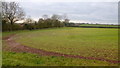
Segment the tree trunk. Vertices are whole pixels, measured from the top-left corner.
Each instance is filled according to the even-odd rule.
[[[10,20],[11,25],[11,29],[9,30],[13,31],[13,27],[14,23],[13,20]]]

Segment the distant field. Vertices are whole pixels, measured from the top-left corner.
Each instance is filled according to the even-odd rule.
[[[118,25],[108,25],[96,24],[82,24],[79,26],[89,26],[102,27],[118,27]]]
[[[36,30],[30,31],[26,31],[26,30],[22,32],[23,31],[19,31],[8,33],[10,32],[5,32],[4,31],[3,36],[6,36],[12,34],[16,34],[16,36],[14,37],[14,41],[15,39],[17,43],[18,42],[24,45],[39,49],[42,49],[48,51],[57,52],[65,54],[78,55],[80,55],[88,57],[92,57],[103,58],[113,60],[118,60],[118,29],[111,29],[105,28],[107,29],[101,28],[77,28],[67,27],[69,28],[65,28],[47,29]],[[3,65],[15,65],[13,66],[20,65],[30,65],[28,66],[37,65],[52,65],[50,66],[55,65],[55,66],[57,65],[68,66],[66,65],[72,66],[76,65],[85,66],[97,66],[112,65],[116,65],[118,64],[114,64],[106,62],[94,60],[90,60],[80,59],[70,58],[49,56],[43,57],[42,56],[37,58],[34,56],[38,56],[36,55],[25,53],[18,53],[4,52],[3,61]],[[9,63],[12,62],[14,63]],[[40,61],[37,61],[38,60]]]

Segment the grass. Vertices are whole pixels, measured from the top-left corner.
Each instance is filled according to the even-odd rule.
[[[105,65],[112,66],[110,65],[114,66],[118,64],[114,64],[106,62],[93,60],[78,59],[70,58],[61,57],[51,56],[39,56],[34,54],[26,53],[22,53],[8,52],[4,52],[3,55],[3,66],[107,66]]]
[[[62,28],[50,29],[46,29],[30,31],[15,31],[10,33],[8,32],[3,32],[3,35],[4,37],[12,34],[16,34],[16,36],[14,38],[16,41],[24,45],[39,49],[43,49],[49,51],[64,53],[65,54],[80,55],[88,57],[100,57],[113,60],[117,60],[118,58],[118,29],[112,29],[94,28],[78,28],[71,27],[67,28]],[[21,53],[9,52],[4,51],[3,54],[3,65],[6,66],[113,66],[118,64],[114,64],[106,62],[94,60],[90,60],[80,59],[70,58],[51,56],[40,56],[32,54],[26,53]],[[8,44],[6,44],[4,43],[3,47]]]
[[[40,30],[29,32],[19,33],[21,34],[16,35],[16,36],[15,40],[20,43],[24,45],[39,49],[41,49],[49,51],[57,52],[67,54],[76,55],[80,55],[88,57],[96,57],[109,59],[114,60],[118,60],[118,29],[110,29],[94,28],[62,28],[58,29],[50,29]]]
[[[91,26],[102,27],[118,27],[118,25],[108,25],[96,24],[82,24],[79,26]]]
[[[12,35],[12,34],[16,34],[24,32],[28,32],[30,30],[20,30],[18,31],[10,31],[2,32],[2,37],[6,37]]]
[[[0,31],[0,66],[2,66],[2,33]]]

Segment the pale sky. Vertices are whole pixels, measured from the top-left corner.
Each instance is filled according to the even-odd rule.
[[[62,15],[63,14],[67,14],[67,15],[70,20],[70,21],[79,22],[95,23],[99,23],[112,24],[110,23],[115,24],[119,23],[118,22],[118,0],[88,0],[90,1],[86,0],[23,0],[25,1],[19,0],[15,0],[19,2],[21,6],[24,10],[27,16],[31,16],[31,18],[35,19],[33,20],[38,20],[42,15],[46,14],[50,16],[53,14],[58,14]],[[12,0],[8,0],[6,1],[10,1]]]
[[[4,1],[11,1],[24,2],[119,2],[119,0],[1,0]]]

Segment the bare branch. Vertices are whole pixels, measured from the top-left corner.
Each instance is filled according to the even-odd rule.
[[[14,2],[2,2],[2,18],[7,19],[5,20],[10,20],[7,22],[10,22],[12,24],[19,20],[25,19],[24,18],[25,14],[23,10],[19,5],[18,3]]]

